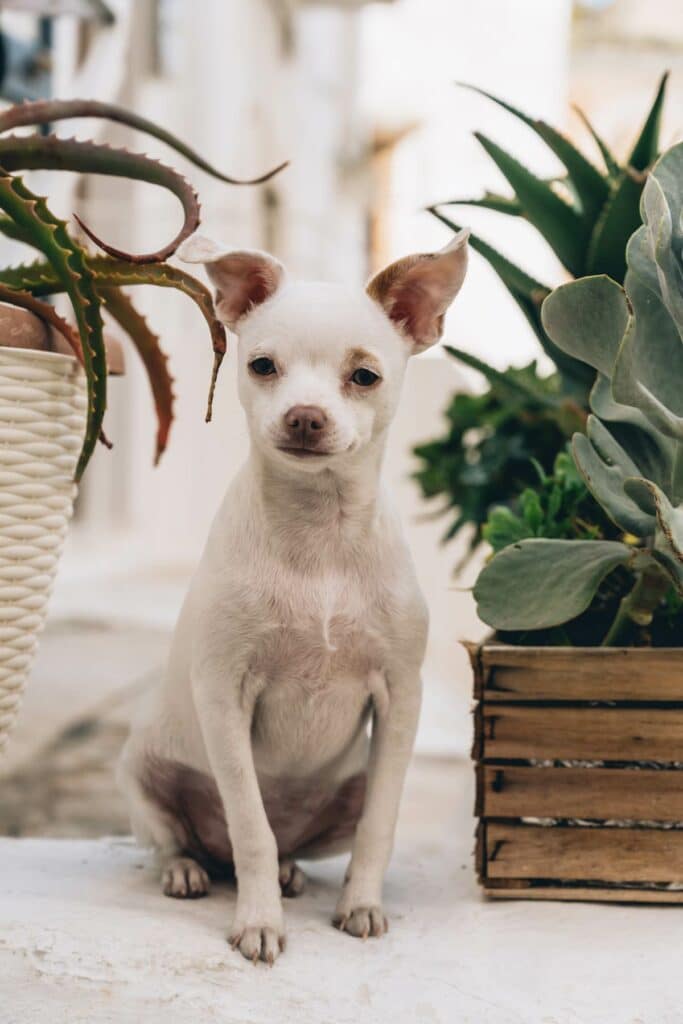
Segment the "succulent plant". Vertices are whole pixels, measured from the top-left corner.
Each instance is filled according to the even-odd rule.
[[[481,572],[474,590],[481,618],[499,630],[544,629],[569,621],[587,609],[602,581],[619,566],[629,569],[634,580],[602,642],[617,645],[628,632],[630,623],[646,624],[672,587],[683,595],[683,143],[664,153],[648,176],[641,200],[642,225],[633,233],[626,249],[627,273],[623,287],[606,275],[589,276],[557,288],[543,303],[542,318],[545,329],[558,348],[597,371],[586,432],[573,436],[573,456],[590,492],[622,533],[620,540],[573,540],[525,539],[500,551]]]
[[[199,281],[165,262],[198,226],[200,206],[195,190],[178,172],[146,156],[87,140],[59,138],[53,134],[6,134],[18,128],[41,126],[72,118],[93,117],[120,123],[161,141],[202,170],[228,184],[257,184],[275,175],[284,164],[255,179],[241,181],[221,173],[180,140],[152,122],[115,105],[79,99],[29,102],[10,107],[0,115],[0,233],[38,249],[44,258],[34,263],[0,270],[0,300],[27,308],[47,320],[62,333],[85,369],[88,391],[88,408],[85,438],[77,469],[77,479],[81,477],[99,437],[106,408],[107,382],[102,313],[103,307],[131,338],[146,368],[157,412],[156,460],[163,454],[171,424],[173,399],[172,380],[158,338],[135,307],[122,287],[147,284],[178,289],[195,302],[208,325],[215,357],[206,416],[209,420],[215,380],[226,346],[224,326],[216,319],[211,294]],[[76,216],[82,230],[107,256],[96,256],[71,231],[66,222],[53,215],[44,198],[33,194],[17,172],[35,169],[63,170],[118,176],[158,185],[172,192],[183,206],[183,226],[171,241],[154,252],[131,254],[107,244]],[[61,292],[67,293],[75,317],[75,329],[62,319],[43,298]]]
[[[541,307],[552,288],[532,277],[476,234],[470,234],[470,244],[490,263],[520,308],[544,350],[559,371],[541,379],[534,365],[500,372],[464,350],[449,346],[449,355],[483,374],[489,387],[479,396],[456,396],[446,412],[449,428],[443,436],[422,444],[414,450],[422,466],[415,475],[426,498],[444,495],[454,517],[444,539],[448,540],[468,524],[474,527],[467,557],[482,539],[482,529],[492,506],[514,499],[537,477],[530,460],[534,457],[549,473],[555,456],[588,412],[588,396],[595,377],[592,368],[563,351],[547,334],[541,319]],[[663,75],[649,111],[626,160],[621,164],[581,113],[602,155],[604,170],[599,169],[558,130],[480,89],[474,89],[532,129],[565,167],[566,175],[549,180],[538,177],[481,132],[474,134],[514,190],[511,197],[489,192],[477,199],[456,199],[430,207],[430,212],[454,231],[461,225],[443,212],[447,205],[475,206],[510,216],[523,217],[541,234],[572,276],[604,272],[622,284],[626,268],[624,252],[627,240],[640,222],[639,202],[647,171],[658,155],[660,123],[668,75]],[[528,385],[525,396],[519,383]]]

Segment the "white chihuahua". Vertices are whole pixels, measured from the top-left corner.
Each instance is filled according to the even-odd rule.
[[[391,853],[399,803],[417,725],[421,694],[420,672],[427,635],[427,613],[394,510],[380,489],[380,471],[388,430],[397,407],[407,358],[439,340],[446,309],[459,291],[467,268],[467,231],[439,253],[403,258],[374,277],[364,292],[326,284],[289,282],[279,261],[262,252],[228,251],[201,237],[189,238],[179,254],[186,262],[203,263],[217,290],[217,314],[239,337],[239,392],[251,435],[251,454],[223,500],[179,619],[165,676],[125,746],[119,770],[137,837],[159,852],[164,893],[178,898],[206,894],[211,876],[235,872],[239,889],[230,942],[247,958],[272,963],[285,946],[281,896],[301,893],[305,877],[293,859],[332,855],[352,847],[352,857],[333,921],[341,929],[357,937],[379,936],[388,928],[381,904],[383,878]]]

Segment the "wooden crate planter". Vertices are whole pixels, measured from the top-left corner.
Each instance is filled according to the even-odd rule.
[[[479,878],[487,895],[500,898],[658,902],[683,903],[683,650],[528,648],[488,643],[469,649],[475,676],[475,734],[473,754],[477,776],[476,814],[478,818],[477,859]]]

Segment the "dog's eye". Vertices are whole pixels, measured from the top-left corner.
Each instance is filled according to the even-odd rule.
[[[262,376],[272,375],[276,373],[276,368],[273,360],[267,357],[259,357],[250,363],[250,369],[256,374]]]
[[[371,387],[379,378],[378,374],[366,368],[362,367],[354,371],[351,378],[352,382],[362,387]]]

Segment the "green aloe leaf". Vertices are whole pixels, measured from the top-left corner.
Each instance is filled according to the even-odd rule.
[[[661,79],[652,105],[628,159],[627,164],[636,170],[643,171],[650,167],[657,157],[659,150],[659,138],[662,112],[669,74],[667,71]]]
[[[615,181],[613,192],[606,202],[591,235],[587,250],[585,274],[605,273],[616,281],[623,281],[626,271],[626,261],[625,252],[627,243],[631,235],[640,225],[639,204],[643,186],[643,181],[640,175],[627,167]]]
[[[33,194],[18,177],[0,173],[0,206],[32,240],[32,244],[44,253],[55,277],[69,296],[75,315],[82,348],[88,388],[88,411],[85,437],[76,472],[76,479],[80,479],[100,435],[106,406],[106,356],[102,332],[101,304],[83,251],[69,236],[65,223],[52,214],[43,198]],[[19,283],[16,288],[34,292],[31,288]],[[3,282],[12,287],[12,282]]]
[[[475,136],[514,190],[523,208],[526,219],[538,229],[565,267],[576,277],[584,271],[584,256],[590,235],[590,225],[542,179],[534,175],[512,156],[483,134],[476,132]]]
[[[634,551],[624,544],[614,541],[593,541],[529,539],[505,548],[488,563],[479,575],[474,591],[479,618],[497,630],[524,630],[551,628],[573,619],[588,608],[602,580],[619,565],[628,565],[634,557]]]
[[[133,343],[145,368],[153,397],[157,418],[157,431],[154,463],[157,464],[166,448],[173,417],[174,394],[173,389],[173,380],[168,368],[168,360],[161,348],[159,337],[152,331],[143,315],[139,313],[128,296],[119,288],[98,286],[98,291],[105,305],[106,310],[125,332]]]
[[[531,117],[510,104],[479,88],[465,83],[458,83],[484,96],[504,109],[531,128],[545,143],[566,168],[574,192],[579,200],[582,214],[587,222],[592,223],[595,219],[607,198],[609,191],[608,183],[598,170],[564,135],[542,120]],[[521,195],[519,195],[523,207],[525,203]]]
[[[521,205],[517,199],[486,191],[483,197],[475,198],[458,198],[444,201],[430,208],[430,212],[433,208],[440,206],[463,205],[482,208],[514,216],[523,216],[523,210]]]
[[[545,298],[551,293],[549,288],[529,275],[479,236],[471,232],[468,241],[469,245],[487,260],[519,307],[536,335],[541,347],[562,373],[569,394],[583,403],[595,376],[586,365],[566,355],[548,336],[541,323],[541,307]],[[463,228],[439,211],[436,207],[430,207],[429,212],[448,227],[457,232]]]
[[[561,404],[561,399],[531,387],[518,377],[514,378],[508,374],[500,371],[479,358],[461,349],[448,345],[444,345],[444,349],[451,356],[480,373],[491,383],[508,392],[511,397],[534,402],[549,409],[557,410]]]
[[[610,179],[615,178],[621,171],[620,165],[606,143],[598,133],[582,109],[575,105],[574,110],[580,118],[596,143],[599,149],[606,167]]]

